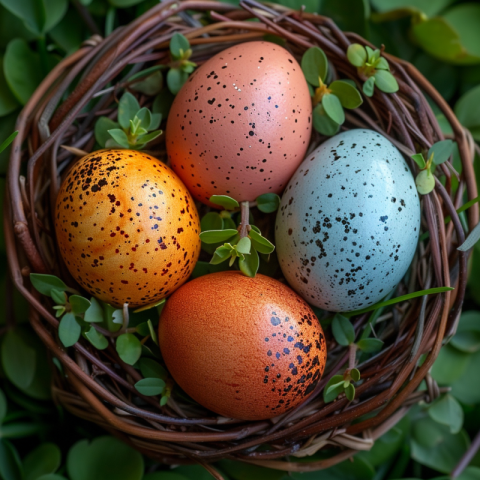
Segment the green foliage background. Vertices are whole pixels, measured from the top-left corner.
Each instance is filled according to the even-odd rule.
[[[211,478],[201,467],[193,466],[172,469],[152,462],[94,426],[75,418],[52,402],[50,391],[50,368],[43,346],[29,327],[26,303],[13,290],[6,271],[5,247],[0,223],[0,284],[3,305],[7,297],[14,296],[14,312],[3,308],[0,314],[0,376],[2,383],[0,394],[0,480],[201,480]],[[467,298],[458,333],[442,351],[431,373],[440,385],[451,389],[432,405],[421,405],[412,409],[407,416],[377,442],[371,451],[359,453],[355,458],[322,472],[291,475],[225,460],[217,464],[225,477],[234,480],[285,480],[289,478],[309,480],[353,479],[374,480],[409,478],[447,478],[480,428],[480,260],[480,244],[476,244]],[[388,52],[410,61],[425,75],[452,106],[463,125],[470,129],[476,140],[480,142],[480,3],[471,0],[304,0],[305,9],[330,16],[341,28],[359,33],[378,46],[384,44]],[[0,140],[5,139],[15,128],[16,117],[38,84],[57,62],[73,51],[94,32],[107,36],[113,29],[127,23],[156,4],[157,0],[0,0]],[[458,479],[464,480],[480,480],[480,453]],[[0,154],[0,192],[2,201],[9,153],[9,149]],[[299,0],[281,0],[282,4],[297,8],[302,4]],[[450,131],[448,123],[437,114],[446,133]],[[92,22],[85,21],[82,15],[86,10]],[[477,178],[480,171],[476,157]]]

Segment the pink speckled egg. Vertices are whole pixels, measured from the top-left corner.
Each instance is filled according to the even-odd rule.
[[[269,42],[258,41],[240,44],[227,49],[212,57],[195,71],[177,95],[170,111],[166,131],[166,145],[171,167],[178,174],[194,197],[207,205],[211,195],[228,195],[240,201],[252,201],[261,194],[281,192],[303,159],[308,146],[312,127],[312,109],[308,86],[300,66],[291,53],[282,47]]]
[[[252,279],[238,272],[227,271],[202,276],[183,285],[169,298],[162,313],[159,326],[159,343],[164,360],[175,381],[197,402],[213,411],[228,417],[250,420],[266,419],[279,415],[297,406],[313,392],[321,378],[326,362],[326,344],[320,323],[307,303],[287,286],[277,280],[258,274]]]
[[[192,272],[200,251],[200,224],[197,210],[189,193],[176,174],[160,161],[142,152],[122,149],[95,151],[77,161],[64,179],[57,196],[55,216],[55,232],[60,252],[71,274],[82,287],[95,297],[118,307],[126,303],[131,307],[139,307],[159,301],[184,283]]]

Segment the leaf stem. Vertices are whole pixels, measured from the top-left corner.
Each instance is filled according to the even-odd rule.
[[[247,201],[243,201],[245,202],[241,202],[240,209],[241,207],[241,218],[239,234],[240,235],[240,239],[248,236],[248,233],[250,229],[249,220],[249,202]]]
[[[349,361],[348,366],[349,370],[353,370],[351,369],[355,368],[356,362],[356,358],[357,346],[355,343],[351,343],[349,346]]]

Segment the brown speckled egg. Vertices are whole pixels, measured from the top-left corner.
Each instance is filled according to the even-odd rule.
[[[311,394],[321,378],[326,363],[326,344],[321,326],[309,305],[291,289],[277,280],[261,275],[250,279],[239,272],[226,271],[203,276],[185,284],[170,297],[162,313],[159,328],[159,342],[163,357],[172,376],[182,389],[201,405],[223,416],[248,420],[266,419],[279,415],[299,404]]]
[[[199,239],[200,225],[198,214],[190,194],[176,174],[160,161],[142,152],[120,149],[96,151],[82,158],[73,166],[63,182],[57,196],[55,219],[55,230],[61,254],[71,274],[83,288],[96,297],[117,307],[127,302],[132,308],[157,302],[183,284],[190,275],[199,255],[201,243]]]
[[[212,195],[228,195],[240,201],[252,201],[261,194],[281,192],[303,159],[308,146],[312,127],[311,119],[312,109],[308,86],[300,66],[293,56],[285,48],[269,42],[258,41],[240,44],[227,49],[212,57],[195,71],[177,95],[170,111],[166,131],[166,147],[172,168],[180,177],[195,198],[206,204]]]

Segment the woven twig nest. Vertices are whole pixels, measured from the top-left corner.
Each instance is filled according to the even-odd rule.
[[[30,323],[50,351],[63,365],[64,374],[54,368],[54,398],[75,415],[98,424],[147,455],[167,464],[199,462],[218,476],[209,464],[226,457],[285,471],[310,471],[334,465],[361,450],[369,450],[378,437],[394,425],[416,402],[433,400],[440,391],[428,373],[444,340],[454,333],[462,306],[467,278],[467,254],[456,249],[466,238],[456,209],[477,195],[473,166],[473,142],[439,94],[412,65],[385,53],[400,88],[396,94],[385,94],[377,89],[371,98],[365,97],[363,106],[348,113],[344,129],[362,127],[376,130],[391,140],[408,158],[416,151],[425,150],[444,137],[425,95],[437,105],[451,125],[461,160],[461,174],[444,162],[437,171],[446,181],[436,180],[435,190],[422,198],[422,229],[430,234],[421,238],[408,283],[399,284],[397,295],[440,286],[452,286],[456,289],[442,294],[426,296],[398,304],[383,315],[389,324],[382,330],[383,350],[359,366],[362,380],[353,403],[343,396],[325,405],[321,393],[328,380],[347,364],[349,352],[330,343],[328,366],[321,381],[308,401],[293,411],[269,421],[246,422],[218,417],[210,412],[183,404],[181,397],[161,408],[157,400],[140,397],[133,386],[141,377],[140,373],[120,360],[113,347],[98,351],[82,339],[66,350],[57,337],[58,322],[46,297],[41,297],[30,285],[29,272],[52,273],[72,284],[54,243],[52,213],[62,174],[77,157],[61,144],[90,152],[94,146],[93,124],[100,115],[115,116],[117,96],[128,87],[128,75],[157,64],[169,62],[169,40],[176,31],[185,34],[193,48],[192,60],[199,63],[233,44],[262,38],[266,33],[283,37],[287,49],[299,59],[310,46],[321,46],[336,72],[360,85],[356,69],[347,61],[346,50],[351,43],[370,44],[355,34],[343,33],[330,19],[274,6],[267,7],[248,0],[241,8],[209,1],[164,2],[104,40],[96,36],[84,43],[81,49],[58,64],[38,88],[16,122],[19,133],[12,148],[5,215],[8,258],[15,285],[31,305]],[[327,459],[296,463],[293,458],[311,455],[322,449],[328,451]],[[467,211],[470,229],[479,221],[476,204]],[[358,332],[368,320],[368,314],[353,316],[353,325]],[[148,107],[154,99],[141,95],[140,103]],[[84,109],[94,96],[98,100],[87,114]],[[311,149],[324,139],[314,134]],[[127,65],[134,65],[125,79],[121,74]],[[156,154],[161,157],[163,145],[159,142]],[[425,378],[426,389],[416,390]],[[412,171],[417,167],[409,160]],[[259,22],[246,21],[256,17]]]

